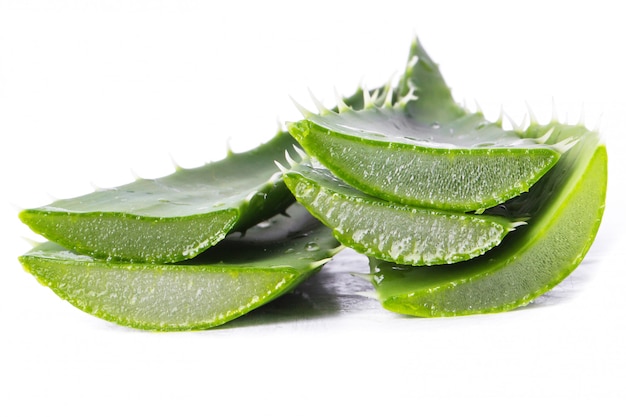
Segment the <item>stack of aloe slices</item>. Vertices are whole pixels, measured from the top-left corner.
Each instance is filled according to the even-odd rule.
[[[181,169],[166,177],[151,180],[143,179],[114,189],[97,191],[80,197],[57,201],[47,206],[22,211],[19,218],[31,228],[52,241],[38,246],[20,258],[24,267],[58,295],[84,311],[113,322],[137,328],[156,330],[183,330],[204,329],[220,325],[268,302],[291,289],[326,263],[341,247],[331,233],[298,204],[283,182],[275,161],[284,160],[285,150],[297,144],[287,132],[281,132],[275,138],[255,149],[192,169]]]
[[[492,124],[479,112],[473,113],[456,104],[436,65],[416,40],[413,44],[405,74],[396,85],[365,94],[363,109],[356,109],[340,101],[335,112],[318,105],[318,114],[301,109],[305,119],[287,126],[310,158],[283,169],[286,184],[299,202],[331,229],[341,243],[369,256],[372,281],[382,305],[391,311],[418,316],[446,316],[505,311],[528,303],[560,282],[581,262],[595,237],[603,214],[607,180],[607,154],[596,133],[579,126],[564,125],[554,121],[543,127],[533,120],[526,130],[503,130],[501,120]]]
[[[289,291],[319,269],[341,248],[328,228],[323,226],[298,204],[294,204],[282,215],[278,215],[247,230],[245,235],[232,234],[210,249],[192,259],[172,264],[141,263],[103,260],[69,250],[55,243],[49,242],[40,245],[20,258],[25,268],[62,298],[88,313],[118,324],[142,329],[163,331],[208,329],[233,320]]]
[[[533,121],[526,130],[504,130],[500,121],[494,123],[456,104],[436,65],[415,39],[404,75],[395,85],[361,91],[329,110],[318,104],[318,114],[301,109],[305,119],[288,125],[289,130],[251,151],[193,169],[182,169],[161,179],[145,180],[20,212],[21,221],[52,242],[42,244],[20,258],[25,268],[60,296],[86,312],[123,325],[152,330],[206,329],[230,321],[290,290],[346,246],[370,257],[372,283],[383,306],[391,311],[418,316],[444,316],[502,311],[526,304],[564,279],[582,260],[595,237],[603,212],[607,178],[607,154],[596,133],[579,126],[564,125],[555,121],[544,127]],[[294,148],[300,157],[298,163],[288,155]]]

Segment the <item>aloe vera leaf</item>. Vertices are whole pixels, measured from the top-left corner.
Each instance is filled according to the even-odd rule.
[[[305,119],[288,125],[288,129],[309,155],[313,156],[340,178],[355,188],[380,198],[405,204],[459,211],[480,210],[497,205],[526,191],[540,178],[554,166],[561,154],[570,147],[569,140],[558,145],[542,143],[545,138],[521,137],[516,132],[503,130],[499,123],[489,123],[480,112],[472,113],[456,105],[437,67],[416,39],[413,44],[406,72],[396,89],[388,89],[388,95],[383,102],[370,100],[366,93],[364,108],[357,111],[344,103],[335,111],[324,109],[318,114],[302,109]]]
[[[344,245],[369,256],[398,264],[415,265],[432,265],[459,262],[481,255],[499,244],[508,233],[524,223],[515,221],[503,216],[468,214],[408,206],[379,199],[363,193],[344,183],[326,169],[304,161],[284,171],[284,181],[300,203],[334,232],[334,236]]]
[[[284,160],[284,149],[291,149],[296,142],[287,132],[281,132],[270,141],[250,151],[230,155],[225,159],[192,169],[180,169],[170,175],[156,179],[143,179],[115,188],[98,191],[79,197],[61,200],[39,208],[23,210],[19,218],[37,233],[74,251],[100,258],[160,263],[181,261],[193,257],[220,241],[230,232],[243,230],[280,212],[294,202],[293,197],[282,181],[274,160]]]
[[[518,215],[530,214],[527,226],[510,235],[497,247],[480,257],[456,264],[427,267],[404,267],[370,258],[370,264],[374,285],[381,303],[386,309],[400,313],[419,316],[448,316],[505,311],[527,304],[559,283],[579,265],[595,238],[604,210],[607,180],[607,154],[605,146],[599,142],[597,133],[587,131],[583,126],[568,126],[554,123],[549,126],[532,125],[526,133],[532,136],[540,136],[551,130],[550,142],[555,143],[567,137],[579,137],[577,145],[562,157],[556,166],[527,193],[507,203],[507,209]]]
[[[207,329],[228,322],[272,300],[290,290],[316,271],[342,248],[329,231],[297,203],[287,210],[289,217],[281,215],[274,217],[270,221],[251,228],[244,235],[232,234],[214,247],[193,259],[174,264],[146,264],[100,260],[71,251],[51,242],[42,244],[19,258],[25,269],[59,296],[85,312],[118,324],[137,328],[163,331]]]

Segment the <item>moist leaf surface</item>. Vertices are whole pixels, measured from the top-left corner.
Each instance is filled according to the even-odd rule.
[[[274,161],[284,159],[284,152],[296,143],[288,133],[282,132],[270,141],[248,152],[229,155],[226,159],[191,169],[181,169],[170,175],[156,179],[143,179],[116,188],[99,191],[75,198],[60,200],[43,207],[25,210],[20,213],[21,220],[38,233],[49,239],[78,252],[106,259],[161,263],[174,262],[193,257],[221,240],[230,232],[245,229],[282,211],[295,200],[281,179]]]
[[[607,154],[596,133],[587,131],[583,126],[570,126],[554,123],[549,126],[531,125],[525,134],[538,137],[551,131],[549,142],[556,143],[569,137],[577,137],[579,141],[540,182],[527,193],[506,204],[506,210],[520,216],[529,215],[528,225],[506,238],[501,245],[480,257],[453,265],[443,265],[426,268],[414,267],[402,267],[370,258],[373,281],[384,308],[401,313],[420,316],[447,316],[504,311],[526,304],[555,286],[571,273],[582,260],[592,243],[599,227],[604,209],[607,179]]]
[[[558,161],[560,154],[568,148],[567,140],[556,146],[542,143],[543,138],[523,137],[514,132],[503,130],[498,123],[489,123],[481,113],[471,113],[455,103],[437,67],[416,40],[411,51],[406,73],[395,90],[389,89],[388,96],[381,106],[377,100],[366,101],[362,109],[354,109],[346,105],[339,106],[339,111],[326,110],[318,114],[305,111],[305,120],[289,124],[288,129],[306,151],[348,184],[360,190],[383,199],[411,205],[460,211],[480,210],[497,205],[526,191]]]
[[[343,244],[361,253],[394,263],[413,265],[432,265],[458,262],[478,256],[497,245],[518,224],[503,216],[469,214],[407,206],[379,199],[363,193],[345,184],[326,169],[303,161],[284,173],[284,181],[299,202],[333,231],[336,238]]]
[[[210,328],[232,320],[268,302],[293,288],[321,267],[341,248],[330,232],[299,205],[295,204],[287,210],[288,217],[280,215],[263,224],[249,229],[243,237],[234,233],[208,251],[191,260],[165,265],[105,261],[71,251],[51,242],[42,244],[20,258],[22,265],[43,284],[49,287],[59,296],[87,313],[125,326],[156,330],[189,330]]]

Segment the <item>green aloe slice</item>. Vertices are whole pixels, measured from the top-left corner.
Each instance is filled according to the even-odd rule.
[[[222,160],[191,169],[180,169],[171,175],[156,179],[143,179],[115,188],[98,191],[75,198],[60,200],[46,206],[22,211],[19,218],[32,229],[48,239],[77,252],[106,259],[161,263],[178,261],[191,258],[219,242],[230,232],[241,231],[280,212],[294,202],[293,197],[282,181],[274,160],[283,160],[285,149],[291,149],[296,142],[287,132],[281,132],[270,141],[248,152],[233,154]]]
[[[180,263],[163,265],[105,261],[71,251],[51,242],[42,244],[19,258],[25,269],[59,296],[85,312],[118,324],[137,328],[163,331],[205,329],[228,322],[272,300],[293,288],[317,270],[342,248],[329,231],[297,203],[287,210],[289,217],[281,215],[249,229],[242,238],[237,234],[231,235],[214,247],[195,258]]]
[[[370,258],[373,282],[383,306],[391,311],[418,316],[446,316],[505,311],[524,305],[551,289],[571,273],[581,262],[595,238],[604,210],[607,180],[607,155],[605,146],[599,143],[598,135],[580,126],[567,126],[554,123],[546,127],[531,125],[525,134],[536,137],[551,132],[549,141],[554,144],[566,137],[580,138],[577,145],[561,158],[557,165],[527,193],[507,203],[506,208],[517,215],[530,215],[527,226],[508,236],[499,246],[480,257],[461,263],[428,267],[404,267]]]
[[[344,183],[323,167],[315,166],[309,162],[301,162],[284,171],[284,181],[299,202],[334,232],[334,236],[344,245],[364,254],[394,263],[413,265],[432,265],[459,262],[481,255],[500,243],[507,234],[523,223],[513,221],[503,216],[468,214],[408,206],[379,199],[363,193]]]
[[[436,65],[416,40],[412,46],[409,63],[405,74],[396,89],[389,88],[382,104],[379,96],[371,99],[366,92],[363,109],[354,109],[341,101],[336,112],[323,108],[318,115],[301,108],[305,119],[288,125],[288,129],[309,155],[316,158],[337,176],[353,187],[380,198],[405,204],[459,211],[480,210],[497,205],[526,191],[557,162],[561,154],[571,146],[570,141],[562,141],[558,145],[544,143],[547,137],[526,137],[502,129],[499,123],[490,123],[479,113],[471,113],[456,104]]]

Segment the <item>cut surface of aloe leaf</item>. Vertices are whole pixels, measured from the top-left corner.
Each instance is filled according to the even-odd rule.
[[[329,231],[297,203],[287,210],[289,217],[280,215],[248,230],[243,236],[232,234],[214,247],[193,259],[174,264],[156,264],[124,263],[100,260],[71,251],[51,242],[42,244],[19,258],[25,269],[59,296],[85,312],[118,324],[137,328],[165,331],[203,329],[213,327],[234,319],[268,302],[293,288],[317,270],[342,248]]]
[[[287,132],[281,132],[270,141],[250,151],[230,155],[225,159],[192,169],[180,169],[170,175],[155,179],[141,179],[126,185],[56,202],[39,208],[23,210],[19,218],[34,231],[63,246],[84,254],[115,260],[128,260],[142,262],[175,262],[193,257],[220,241],[230,232],[245,229],[280,212],[294,202],[293,197],[282,181],[274,160],[284,161],[284,152],[296,143]]]
[[[507,209],[521,215],[531,215],[527,225],[507,237],[500,246],[477,258],[456,264],[427,267],[405,267],[370,259],[373,281],[382,305],[391,311],[418,316],[448,316],[505,311],[527,304],[559,283],[579,265],[594,240],[603,215],[607,181],[607,155],[605,146],[599,143],[598,135],[580,126],[568,126],[555,123],[548,126],[531,125],[525,134],[537,137],[551,131],[549,142],[555,143],[568,137],[577,137],[579,141],[530,191],[507,203]]]
[[[500,243],[507,234],[520,224],[502,216],[468,214],[408,206],[379,199],[363,193],[344,183],[326,169],[303,161],[284,173],[284,181],[299,202],[333,231],[336,238],[344,245],[364,254],[394,263],[412,265],[432,265],[459,262],[481,255]]]
[[[360,190],[383,199],[406,204],[460,211],[480,210],[497,205],[526,191],[557,162],[562,152],[568,149],[569,142],[565,141],[558,145],[542,143],[545,138],[524,137],[515,132],[503,130],[499,123],[489,123],[481,113],[472,113],[456,105],[437,67],[416,40],[412,47],[407,71],[394,92],[389,89],[389,97],[382,103],[366,99],[362,109],[354,109],[347,105],[339,106],[338,111],[323,110],[318,114],[304,111],[305,119],[288,125],[288,129],[305,150],[347,183]]]

